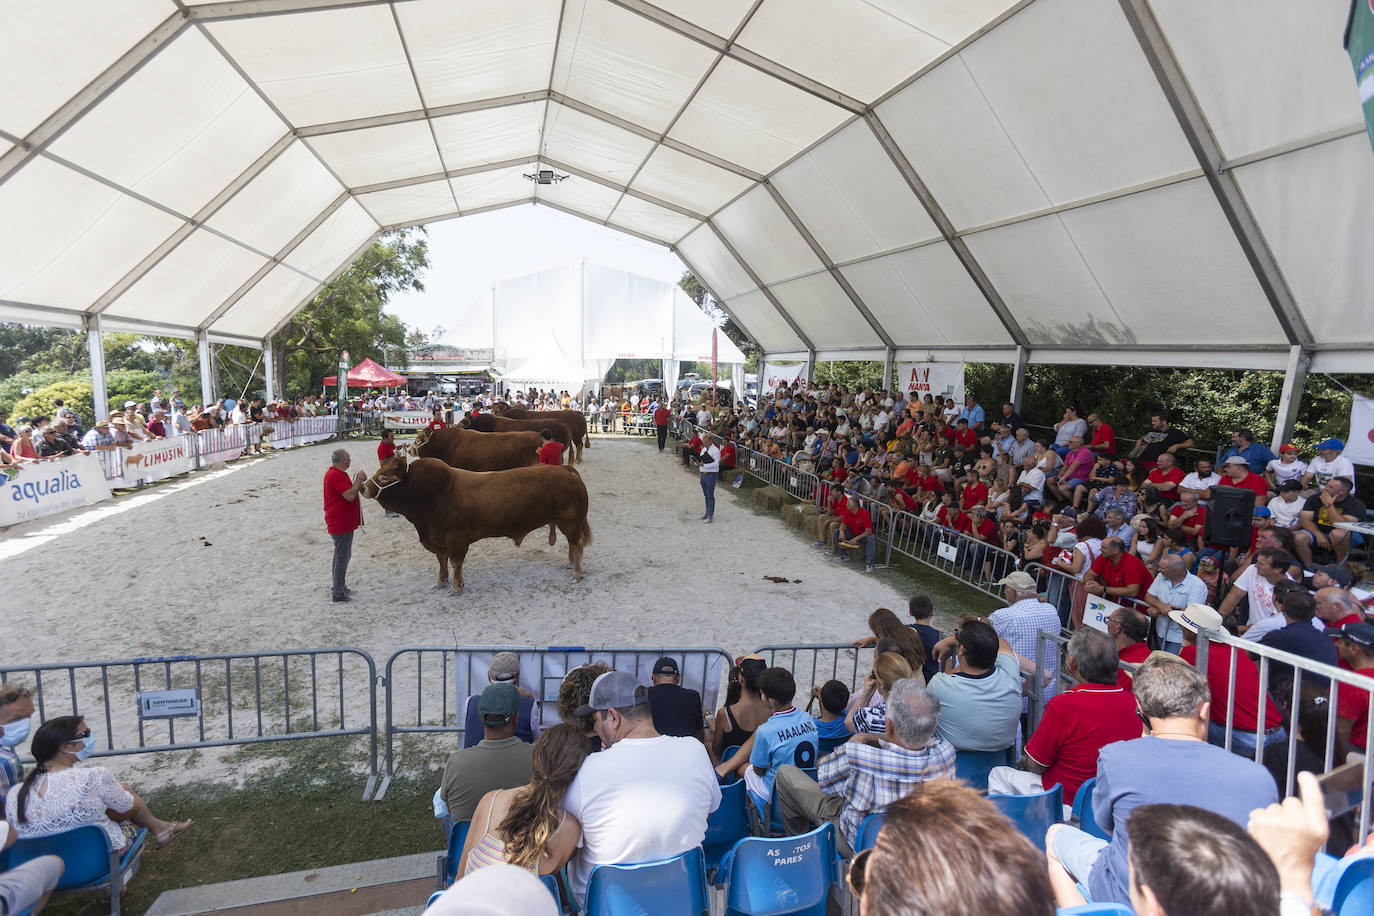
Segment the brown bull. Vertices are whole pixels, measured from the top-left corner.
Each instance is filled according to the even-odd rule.
[[[449,584],[449,561],[453,566],[452,594],[463,591],[462,565],[470,544],[487,537],[510,537],[517,547],[530,532],[549,524],[551,545],[555,542],[554,527],[563,532],[569,543],[568,557],[576,581],[581,581],[583,551],[593,538],[587,520],[588,494],[579,474],[572,467],[541,465],[491,472],[472,472],[449,467],[437,458],[419,458],[409,462],[400,455],[387,460],[362,487],[363,496],[377,500],[384,508],[407,518],[415,527],[422,545],[437,556],[439,564],[438,586]]]
[[[566,423],[573,437],[577,463],[581,463],[583,446],[591,447],[591,443],[586,418],[580,411],[570,410],[546,411],[533,411],[501,402],[492,408],[494,413],[512,419],[535,419],[550,418]]]
[[[573,463],[574,454],[571,450],[572,435],[566,423],[555,419],[515,419],[487,414],[471,414],[459,422],[458,427],[489,433],[494,432],[507,432],[530,431],[537,433],[544,429],[550,430],[554,440],[561,444],[569,464]]]
[[[409,454],[413,457],[437,458],[452,467],[472,471],[494,471],[538,464],[538,451],[543,441],[536,431],[487,433],[454,427],[437,430],[421,429],[409,446]]]

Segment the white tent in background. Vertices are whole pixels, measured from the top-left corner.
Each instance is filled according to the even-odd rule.
[[[531,366],[546,375],[556,369],[557,378],[582,380],[602,378],[616,359],[655,359],[664,362],[663,375],[670,388],[675,385],[681,361],[709,361],[712,356],[712,335],[717,326],[677,285],[582,260],[555,265],[532,273],[495,282],[489,295],[465,308],[455,319],[455,329],[442,342],[459,347],[490,347],[505,354],[511,369],[503,380],[507,387],[551,387],[552,376],[541,384],[531,376]],[[726,335],[716,334],[716,356],[724,376],[727,366],[737,392],[742,384],[744,354]]]
[[[566,390],[578,396],[585,387],[593,387],[600,381],[600,377],[593,369],[589,374],[588,365],[565,352],[551,333],[545,336],[543,348],[533,357],[511,364],[501,378],[501,382],[506,392],[521,391],[532,388],[557,392]]]

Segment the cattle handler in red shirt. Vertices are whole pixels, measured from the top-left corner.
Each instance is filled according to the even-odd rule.
[[[381,440],[378,445],[378,456],[379,466],[396,455],[396,449],[394,439],[394,429],[384,428],[381,435]],[[389,510],[384,510],[384,517],[392,518],[400,515]]]
[[[334,545],[332,572],[332,600],[336,603],[350,601],[350,591],[345,584],[347,568],[350,558],[354,531],[362,525],[361,508],[358,498],[360,488],[367,476],[360,470],[351,480],[347,472],[351,462],[350,453],[344,448],[333,450],[330,468],[325,472],[323,489],[325,522]]]
[[[538,453],[539,463],[554,465],[561,465],[563,446],[560,442],[554,441],[552,431],[546,428],[540,430],[540,435],[543,442]]]
[[[659,401],[658,405],[652,415],[657,435],[658,449],[661,453],[665,450],[670,414],[669,409],[664,401]]]

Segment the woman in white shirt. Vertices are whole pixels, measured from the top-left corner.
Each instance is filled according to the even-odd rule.
[[[130,844],[138,826],[150,830],[159,849],[192,826],[192,820],[175,823],[162,820],[153,815],[144,801],[122,784],[104,767],[77,767],[93,752],[97,741],[81,716],[58,716],[45,721],[35,733],[30,746],[37,763],[22,784],[12,787],[6,797],[6,817],[20,838],[50,835],[90,824],[104,828],[113,850],[121,851]]]

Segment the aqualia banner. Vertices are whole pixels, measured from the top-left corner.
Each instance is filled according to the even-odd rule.
[[[927,393],[940,398],[953,398],[956,404],[962,406],[964,398],[964,365],[960,363],[902,363],[897,366],[897,376],[900,389],[912,400],[922,400]]]
[[[0,528],[47,515],[108,500],[111,494],[100,461],[93,455],[77,455],[52,461],[36,461],[0,470]]]

